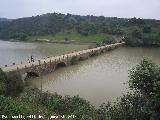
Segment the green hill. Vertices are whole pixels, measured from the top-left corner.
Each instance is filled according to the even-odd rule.
[[[110,36],[125,36],[127,44],[134,46],[138,46],[159,44],[160,42],[159,38],[160,34],[160,21],[158,20],[145,19],[127,18],[108,17],[100,16],[93,16],[91,15],[85,16],[66,14],[49,13],[47,14],[39,15],[25,18],[21,18],[7,21],[0,21],[0,39],[8,40],[10,39],[14,40],[29,41],[34,41],[38,39],[48,39],[52,41],[55,40],[57,41],[62,40],[74,40],[80,42],[101,42],[107,38],[111,39],[114,38]],[[140,34],[139,38],[137,40],[137,36],[134,34]]]

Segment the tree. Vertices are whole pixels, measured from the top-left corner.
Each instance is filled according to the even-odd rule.
[[[143,32],[146,33],[150,33],[151,31],[151,27],[149,26],[144,26],[143,28]]]
[[[130,45],[131,47],[132,43],[131,37],[127,36],[125,36],[124,39],[123,39],[126,45]]]
[[[17,40],[26,41],[27,40],[28,36],[27,34],[23,33],[17,33],[15,34],[10,37]]]
[[[135,16],[134,18],[131,18],[130,22],[134,24],[136,24],[140,26],[144,24],[145,23],[143,19],[138,18],[138,20]]]
[[[108,36],[101,42],[104,44],[112,44],[116,43],[116,40],[115,39]]]
[[[70,65],[71,63],[72,65],[78,63],[79,59],[79,57],[77,56],[73,56],[70,61]]]
[[[130,69],[129,80],[129,88],[133,91],[129,92],[121,97],[119,99],[114,105],[109,104],[111,103],[106,104],[102,104],[98,110],[99,115],[103,118],[102,120],[107,116],[113,120],[159,120],[160,118],[160,67],[158,66],[150,60],[146,59],[143,59],[140,63],[131,70]]]
[[[141,39],[142,37],[142,33],[139,29],[135,29],[132,33],[132,37],[135,38]]]
[[[140,92],[141,95],[146,99],[146,103],[144,107],[142,108],[145,110],[147,110],[147,112],[151,113],[151,117],[158,120],[159,118],[160,120],[160,67],[158,66],[150,60],[146,59],[143,59],[139,65],[138,65],[130,71],[130,74],[129,79],[130,77],[129,83],[129,87],[136,92]]]
[[[160,92],[159,94],[160,88],[160,68],[151,61],[147,59],[143,59],[141,62],[141,63],[131,70],[130,69],[130,74],[129,79],[130,77],[129,84],[130,88],[134,90],[139,91],[144,95],[148,97],[157,96],[159,96],[160,98]]]

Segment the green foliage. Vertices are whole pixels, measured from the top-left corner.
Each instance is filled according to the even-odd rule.
[[[160,46],[160,36],[157,34],[144,34],[142,39],[143,41],[143,45],[146,46]]]
[[[22,40],[26,37],[26,35],[30,36],[51,35],[55,35],[60,32],[75,30],[76,32],[77,33],[83,36],[87,36],[97,34],[101,34],[103,33],[108,34],[117,35],[121,34],[121,26],[125,24],[129,20],[125,19],[109,18],[101,16],[100,17],[92,16],[85,16],[73,15],[69,14],[69,15],[53,13],[49,13],[49,14],[40,15],[32,17],[24,18],[17,19],[9,21],[1,21],[0,24],[0,38],[7,39],[14,38]]]
[[[123,40],[126,40],[126,44],[129,46],[134,46],[151,47],[160,46],[160,36],[158,35],[160,30],[160,24],[155,21],[157,20],[145,20],[141,23],[138,19],[138,22],[135,18],[130,20],[131,24],[122,28],[122,30],[125,34],[125,36],[126,39]]]
[[[138,29],[131,30],[133,31],[131,32],[127,35],[126,36],[124,40],[125,41],[127,45],[132,46],[148,46],[146,47],[153,46],[160,46],[160,35],[159,37],[158,33],[150,33],[152,32],[148,33],[142,33],[142,31],[139,27]]]
[[[116,40],[113,38],[107,36],[102,42],[104,44],[112,44],[116,43]]]
[[[72,65],[78,63],[79,59],[79,57],[77,56],[73,56],[70,61],[70,65],[71,63]]]
[[[1,100],[0,105],[0,116],[3,115],[7,116],[7,120],[12,120],[12,116],[15,116],[22,115],[26,117],[31,114],[33,114],[32,108],[31,110],[28,106],[29,105],[27,105],[20,101],[15,99],[13,99],[10,97],[5,97],[1,95],[0,96],[0,102]],[[17,118],[16,120],[18,120]]]
[[[18,40],[25,41],[27,40],[29,36],[27,34],[23,33],[15,33],[17,34],[13,34],[10,38]]]
[[[65,41],[68,41],[68,39],[69,38],[65,37]]]
[[[14,39],[24,41],[28,40],[33,41],[37,39],[47,39],[51,41],[68,40],[74,40],[80,42],[96,42],[96,43],[104,41],[104,42],[108,43],[109,42],[104,40],[106,39],[106,35],[116,36],[117,35],[126,36],[131,39],[128,45],[135,46],[151,46],[159,44],[160,42],[154,42],[156,41],[154,40],[159,41],[160,36],[158,36],[160,29],[160,27],[159,20],[153,20],[134,18],[130,19],[122,18],[98,16],[83,16],[67,14],[67,15],[63,14],[51,13],[47,14],[41,15],[25,18],[16,19],[14,20],[0,21],[0,38],[3,39]],[[155,34],[159,37],[147,37],[143,35],[147,33],[148,34]]]
[[[138,18],[138,19],[134,17],[135,18],[131,18],[130,21],[130,23],[135,24],[139,26],[141,26],[145,24],[145,20],[143,19]]]
[[[71,114],[76,116],[76,120],[86,120],[87,118],[96,120],[97,118],[97,116],[95,108],[87,101],[77,96],[72,97],[68,96],[63,97],[55,93],[56,94],[52,94],[45,92],[43,93],[37,89],[31,90],[32,89],[27,89],[21,96],[21,98],[22,100],[30,102],[36,104],[41,105],[45,107],[50,111],[53,113],[54,112],[60,115],[71,115]]]
[[[81,34],[75,32],[75,31],[71,31],[73,32],[69,32],[71,33],[69,34],[65,32],[61,32],[56,34],[57,35],[51,35],[53,34],[49,35],[45,35],[41,36],[43,35],[38,36],[40,35],[36,36],[30,36],[29,39],[33,41],[37,39],[47,39],[51,41],[52,42],[64,42],[64,41],[67,37],[69,42],[70,41],[81,43],[81,42],[86,43],[99,42],[103,42],[101,41],[107,37],[105,36],[109,36],[110,35],[102,34],[96,34],[85,36],[81,35]],[[110,37],[112,38],[111,34]]]
[[[116,41],[115,37],[114,37],[110,35],[106,35],[100,40],[102,41],[97,41],[95,45],[97,46],[95,47],[97,47],[107,44],[112,44],[116,43]]]
[[[130,77],[129,84],[130,88],[136,91],[137,92],[139,91],[145,99],[146,103],[144,108],[146,108],[148,113],[152,114],[149,116],[156,119],[160,119],[160,100],[160,67],[155,64],[152,61],[145,59],[141,61],[140,65],[138,65],[130,71]]]
[[[0,73],[0,94],[3,95],[11,96],[15,96],[22,92],[24,88],[24,86],[23,82],[19,76],[17,75],[16,75],[9,77],[6,76],[4,72],[3,74],[2,70]]]
[[[142,38],[142,34],[141,30],[137,29],[135,29],[132,33],[132,37],[134,38],[141,39]]]
[[[131,37],[127,36],[125,36],[124,39],[123,39],[126,45],[132,45],[132,42]]]
[[[140,91],[143,95],[146,95],[150,97],[153,96],[160,96],[159,90],[160,92],[160,68],[149,60],[145,59],[141,61],[141,63],[131,70],[130,69],[130,74],[129,79],[130,77],[129,84],[130,88],[136,90],[136,91]]]
[[[151,61],[147,59],[143,59],[140,64],[135,67],[131,70],[130,69],[129,82],[129,88],[133,91],[126,93],[128,94],[124,95],[118,99],[118,101],[112,105],[110,103],[106,104],[102,104],[98,110],[99,117],[100,116],[103,120],[107,116],[113,120],[159,120],[160,118],[160,67],[155,64]]]
[[[112,120],[148,120],[150,114],[146,112],[142,108],[146,103],[146,102],[143,97],[139,94],[135,93],[127,93],[127,94],[120,97],[117,102],[112,105],[109,101],[107,104],[105,103],[102,104],[97,111],[99,116],[102,120],[105,120],[106,117],[111,119]]]
[[[143,32],[146,33],[151,33],[151,31],[152,31],[150,26],[144,26],[143,28]]]

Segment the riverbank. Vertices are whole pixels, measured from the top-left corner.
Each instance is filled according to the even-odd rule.
[[[45,39],[43,40],[44,39],[40,40],[29,40],[25,41],[19,40],[8,40],[0,39],[0,41],[12,42],[15,43],[13,42],[26,43],[51,43],[56,44],[60,44],[64,45],[62,44],[66,45],[64,44],[68,45],[66,44],[73,45],[87,45],[92,48],[95,47],[96,47],[96,42],[85,42],[71,41],[63,41],[65,40],[53,41],[48,40],[46,41]]]
[[[103,41],[112,40],[110,41],[115,41],[116,37],[116,36],[111,35],[107,34],[104,34],[100,33],[102,34],[86,35],[88,36],[81,35],[77,33],[73,32],[74,33],[70,33],[68,34],[67,32],[61,33],[61,32],[54,35],[52,34],[44,35],[32,36],[28,36],[25,40],[23,39],[11,39],[6,41],[16,41],[21,42],[19,41],[28,42],[46,42],[53,43],[70,44],[93,44],[102,43]]]
[[[28,39],[32,41],[35,41],[39,39],[44,39],[45,41],[48,40],[51,42],[71,42],[76,43],[74,42],[83,43],[96,43],[101,42],[106,39],[111,39],[111,40],[115,39],[115,37],[111,35],[105,34],[97,34],[84,36],[77,33],[69,33],[71,34],[65,33],[58,33],[54,35],[50,34],[51,35],[36,36],[30,36]]]

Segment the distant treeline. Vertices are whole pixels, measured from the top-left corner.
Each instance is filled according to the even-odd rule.
[[[128,41],[127,42],[127,43],[132,45],[133,46],[138,44],[142,44],[144,40],[145,44],[152,44],[152,42],[145,42],[147,41],[151,41],[152,37],[154,40],[153,44],[157,44],[157,37],[159,38],[160,25],[160,21],[158,20],[133,18],[129,19],[125,18],[110,17],[98,16],[94,16],[90,15],[86,16],[75,15],[67,14],[47,13],[49,14],[46,14],[35,16],[25,18],[21,18],[12,20],[4,20],[4,19],[0,21],[0,38],[3,39],[12,39],[23,40],[27,40],[29,36],[55,35],[58,33],[63,33],[72,34],[72,32],[77,33],[83,36],[87,36],[91,35],[100,34],[102,33],[105,34],[126,36]],[[137,39],[128,40],[132,37],[131,36],[134,38],[139,38]],[[143,38],[143,41],[138,40]],[[158,40],[158,44],[160,43]]]

